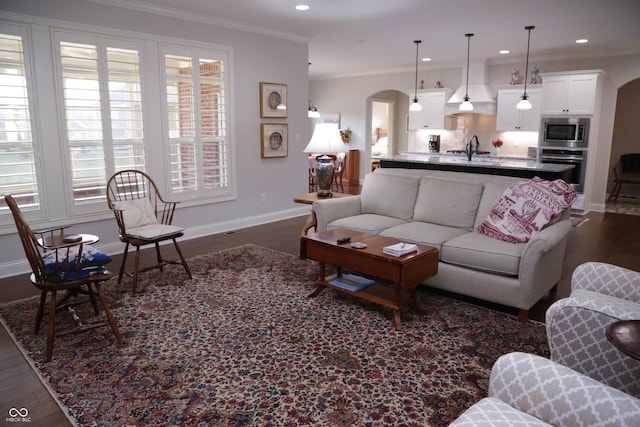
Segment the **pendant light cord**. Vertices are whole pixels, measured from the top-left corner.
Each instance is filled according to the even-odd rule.
[[[527,99],[528,97],[526,90],[527,88],[528,72],[529,56],[530,44],[530,40],[531,30],[535,28],[534,26],[528,26],[524,28],[529,31],[528,32],[528,40],[527,49],[526,64],[525,69],[524,86],[524,90],[523,99]]]
[[[469,73],[469,66],[470,46],[470,38],[475,34],[471,33],[468,33],[464,35],[467,37],[468,41],[467,65],[466,76],[466,91],[464,101],[469,101],[468,91]]]
[[[419,45],[421,42],[421,40],[415,40],[414,42],[416,45],[416,54],[415,73],[415,83],[414,102],[418,102],[417,93],[417,88],[418,68],[418,51]]]

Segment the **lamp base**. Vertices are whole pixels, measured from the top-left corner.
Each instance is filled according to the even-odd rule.
[[[329,198],[333,197],[333,193],[331,191],[325,192],[318,191],[316,194],[317,197],[320,198]]]
[[[316,170],[316,176],[318,187],[317,198],[328,198],[333,196],[331,189],[335,168],[332,158],[325,155],[317,159]]]

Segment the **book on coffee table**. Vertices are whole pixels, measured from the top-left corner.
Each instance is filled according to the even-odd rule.
[[[333,280],[329,281],[329,284],[349,291],[356,292],[365,288],[375,283],[374,280],[359,276],[351,274],[344,274],[344,275]]]
[[[406,243],[399,243],[392,245],[383,247],[383,252],[390,255],[396,256],[400,256],[416,251],[418,249],[416,244]]]

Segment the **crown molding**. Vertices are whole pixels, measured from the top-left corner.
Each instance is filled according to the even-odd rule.
[[[275,31],[259,27],[249,25],[239,22],[211,16],[206,16],[200,15],[194,12],[187,12],[175,8],[163,6],[151,5],[142,1],[134,0],[84,0],[86,1],[107,6],[123,8],[136,11],[195,22],[263,35],[287,40],[296,42],[309,43],[310,39],[287,33]]]

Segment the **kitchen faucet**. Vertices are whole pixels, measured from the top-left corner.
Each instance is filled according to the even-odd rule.
[[[477,153],[479,145],[479,143],[477,135],[473,135],[469,143],[466,145],[465,150],[466,156],[467,154],[468,161],[471,161],[473,153],[474,153],[473,144],[474,138],[476,143],[475,148],[475,152]]]

